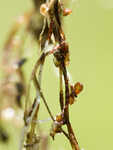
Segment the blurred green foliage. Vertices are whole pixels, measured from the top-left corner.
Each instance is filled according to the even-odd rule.
[[[100,150],[113,149],[113,116],[112,118],[113,110],[113,18],[113,2],[109,0],[81,0],[79,1],[75,0],[70,6],[73,12],[71,16],[65,18],[65,29],[67,40],[70,46],[70,62],[69,71],[71,74],[74,82],[79,81],[84,84],[84,91],[80,95],[77,102],[70,109],[70,113],[73,126],[80,145],[85,150]],[[20,15],[24,12],[32,7],[31,1],[25,0],[19,0],[21,1],[13,0],[8,1],[0,1],[0,19],[1,17],[0,26],[0,47],[2,50],[3,43],[7,37],[7,33],[13,23],[15,18]],[[55,75],[52,63],[52,61],[48,58],[45,66],[43,78],[43,88],[51,109],[56,113],[58,110],[56,106],[58,106],[58,93],[56,92],[58,89],[58,81]],[[7,124],[6,127],[9,133],[11,133],[11,138],[9,143],[5,145],[0,143],[0,149],[9,150],[18,149],[18,144],[19,134],[16,134],[16,129],[11,124]],[[57,135],[55,142],[52,143],[51,149],[58,150],[71,149],[67,141],[61,136]],[[42,118],[46,118],[46,110],[41,105],[42,109],[40,114]],[[26,68],[30,68],[28,64],[26,64]],[[34,60],[33,58],[32,61],[36,61],[36,55]]]

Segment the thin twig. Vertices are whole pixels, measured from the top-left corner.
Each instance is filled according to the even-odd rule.
[[[64,106],[64,102],[63,89],[63,85],[62,76],[62,72],[61,68],[59,68],[59,72],[60,84],[60,103],[61,111],[63,111]]]
[[[54,118],[49,108],[44,96],[41,90],[38,82],[36,78],[36,76],[34,76],[33,81],[35,86],[38,91],[39,89],[39,93],[45,105],[50,116],[53,121],[54,121]]]

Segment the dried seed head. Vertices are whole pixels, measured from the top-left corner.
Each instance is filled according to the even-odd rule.
[[[42,4],[40,7],[40,12],[43,16],[47,17],[49,8],[48,8],[47,4]]]

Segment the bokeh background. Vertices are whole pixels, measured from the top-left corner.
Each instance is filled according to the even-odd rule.
[[[74,82],[80,81],[84,86],[84,91],[80,95],[77,102],[71,107],[70,111],[71,121],[78,140],[81,148],[85,150],[113,150],[113,111],[113,0],[73,0],[69,7],[72,8],[72,15],[64,19],[65,25],[65,29],[67,40],[70,46],[70,65],[68,69],[72,76]],[[32,6],[31,0],[13,0],[7,1],[0,0],[0,52],[2,51],[2,47],[4,42],[7,37],[7,34],[16,17],[20,15],[27,10],[29,10]],[[46,65],[44,71],[43,82],[43,86],[44,92],[47,97],[50,106],[54,113],[58,112],[58,92],[58,80],[55,74],[54,68],[50,59],[47,59]],[[19,141],[20,129],[15,128],[11,123],[6,124],[7,131],[11,134],[10,141],[6,144],[0,143],[0,149],[7,150],[17,150]],[[50,147],[51,150],[67,150],[72,149],[68,143],[63,136],[57,135],[55,140]],[[47,114],[46,109],[43,109],[44,106],[42,104],[41,118],[47,117],[46,114]],[[32,62],[36,61],[36,56],[32,56]],[[26,64],[27,71],[30,72],[29,66],[30,65]],[[48,128],[48,125],[41,125],[45,127],[43,128]],[[50,139],[50,144],[52,142]]]

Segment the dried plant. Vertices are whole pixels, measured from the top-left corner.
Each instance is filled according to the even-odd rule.
[[[50,131],[50,135],[54,140],[56,133],[63,133],[70,143],[73,150],[80,150],[79,146],[70,121],[69,108],[76,100],[76,98],[83,88],[83,85],[78,82],[73,85],[70,84],[69,78],[67,72],[67,65],[69,65],[69,48],[63,29],[63,17],[70,15],[72,11],[69,9],[65,8],[65,0],[61,1],[62,0],[33,0],[34,5],[34,9],[20,17],[16,24],[13,27],[10,34],[8,39],[4,46],[3,59],[2,65],[5,73],[4,83],[0,85],[5,89],[0,93],[3,100],[5,96],[8,102],[8,98],[13,100],[19,106],[21,106],[21,98],[23,94],[25,98],[24,119],[24,126],[23,133],[20,146],[20,150],[24,149],[29,150],[36,150],[40,149],[45,150],[47,149],[48,138],[49,137],[42,133],[41,129],[39,129],[38,116],[39,111],[40,107],[40,100],[43,101],[53,123]],[[61,112],[55,116],[53,116],[52,111],[49,107],[48,103],[41,88],[41,82],[43,69],[46,59],[48,55],[53,55],[53,60],[54,66],[58,68],[59,72],[59,100],[60,108]],[[21,67],[27,59],[22,58],[23,45],[27,36],[25,33],[29,33],[35,41],[39,44],[40,48],[41,54],[33,68],[28,85],[26,85],[24,78],[25,78],[23,73]],[[30,100],[30,91],[31,83],[32,81],[34,86],[36,90],[36,94],[35,99]],[[25,28],[23,37],[16,41],[15,37],[23,24]],[[63,126],[67,126],[67,131],[63,130]],[[16,53],[14,55],[12,49],[16,49]],[[9,96],[11,94],[12,98]],[[38,131],[36,130],[38,126]],[[42,146],[39,144],[42,143]]]

